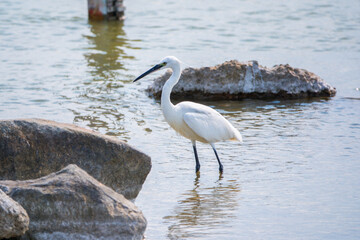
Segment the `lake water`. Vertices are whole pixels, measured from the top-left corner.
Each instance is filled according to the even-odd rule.
[[[319,0],[267,1],[249,0],[237,1],[141,0],[125,1],[127,19],[123,22],[88,23],[86,1],[2,0],[0,4],[0,118],[43,118],[76,124],[118,137],[151,156],[153,167],[135,203],[149,220],[145,239],[360,239],[360,1],[341,1]],[[159,102],[147,97],[144,90],[152,81],[151,76],[135,84],[131,81],[166,55],[174,55],[192,67],[210,66],[234,59],[241,61],[258,60],[260,64],[268,67],[282,63],[312,71],[337,88],[337,97],[300,100],[256,100],[201,102],[221,112],[243,134],[244,144],[233,142],[217,143],[217,149],[224,166],[224,174],[219,177],[217,161],[210,146],[198,143],[198,152],[202,166],[200,178],[194,174],[195,163],[190,142],[175,133],[163,119]]]

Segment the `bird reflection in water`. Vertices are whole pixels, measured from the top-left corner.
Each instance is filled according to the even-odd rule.
[[[233,215],[238,207],[238,202],[240,190],[240,185],[234,180],[224,180],[222,174],[219,175],[219,179],[215,182],[215,186],[204,185],[208,183],[200,182],[200,175],[198,174],[195,179],[193,189],[186,191],[182,196],[174,210],[174,214],[164,217],[165,222],[168,226],[168,239],[185,239],[197,237],[204,237],[211,231],[215,231],[219,234],[224,231],[226,231],[225,225],[237,216]]]

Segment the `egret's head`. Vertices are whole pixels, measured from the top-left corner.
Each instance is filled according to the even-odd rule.
[[[153,72],[155,72],[161,69],[172,68],[174,68],[176,65],[180,65],[180,62],[176,57],[172,56],[168,56],[163,59],[157,64],[147,71],[146,72],[142,74],[133,81],[134,82],[140,79]]]
[[[162,68],[171,68],[176,66],[174,65],[178,65],[180,64],[180,60],[173,56],[168,56],[164,58],[160,61],[159,65],[160,64],[164,64],[164,67]]]

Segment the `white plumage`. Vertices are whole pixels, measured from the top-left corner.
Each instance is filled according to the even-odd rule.
[[[182,113],[183,124],[184,126],[177,126],[173,128],[179,128],[181,129],[187,126],[197,135],[192,138],[184,136],[192,140],[199,141],[205,143],[213,143],[230,139],[231,140],[236,140],[242,141],[240,133],[219,113],[213,109],[209,107],[199,104],[191,102],[181,102],[175,106],[175,111]]]
[[[172,74],[163,87],[161,99],[161,106],[165,119],[171,127],[175,129],[178,133],[192,141],[196,163],[196,172],[200,171],[200,165],[197,154],[196,147],[196,141],[198,141],[211,144],[217,158],[219,165],[219,171],[223,172],[223,167],[216,151],[214,143],[216,142],[228,140],[236,140],[242,142],[242,137],[238,130],[233,127],[231,123],[227,120],[219,113],[210,107],[197,103],[185,101],[174,106],[170,100],[170,96],[173,86],[179,81],[181,72],[180,61],[175,57],[170,56],[165,58],[158,64],[134,80],[134,82],[151,73],[161,69],[168,68],[172,68]]]

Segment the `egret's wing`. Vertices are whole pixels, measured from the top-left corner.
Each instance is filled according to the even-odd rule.
[[[236,131],[228,121],[222,116],[217,112],[211,108],[212,111],[191,112],[185,113],[183,118],[185,122],[195,133],[209,142],[213,143],[219,141],[227,140],[229,139],[236,138],[234,131]]]

